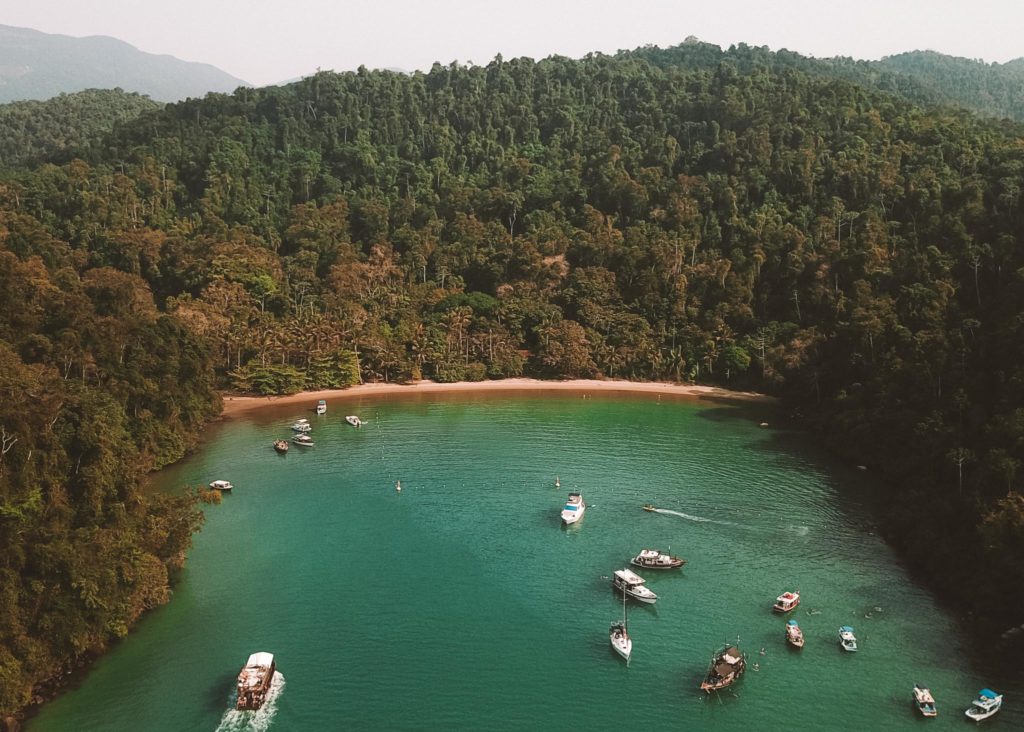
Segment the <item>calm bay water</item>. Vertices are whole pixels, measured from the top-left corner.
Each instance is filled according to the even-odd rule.
[[[794,436],[758,427],[761,415],[721,404],[636,395],[537,394],[421,395],[334,400],[324,418],[293,408],[277,408],[213,428],[201,453],[156,476],[161,490],[225,477],[237,487],[220,506],[211,506],[171,603],[148,616],[130,636],[99,662],[79,687],[47,705],[28,727],[31,732],[57,730],[610,729],[807,730],[948,729],[967,724],[962,714],[977,690],[988,684],[1006,694],[1005,708],[989,725],[1005,729],[1024,727],[1024,685],[972,651],[969,638],[907,574],[871,527],[871,518],[860,500],[871,477],[833,465]],[[634,654],[629,668],[608,647],[607,626],[623,612],[607,578],[642,547],[669,548],[690,562],[680,573],[645,572],[658,604],[628,607]],[[257,715],[232,713],[234,678],[251,651],[275,652],[280,674],[275,701]],[[752,666],[733,690],[707,698],[697,688],[714,646],[738,639]],[[777,593],[798,588],[804,601],[795,613],[808,640],[802,652],[785,646],[782,619],[768,610]],[[279,456],[269,446],[300,415],[313,421],[316,447]],[[912,711],[909,693],[917,680],[930,686],[939,704],[939,719],[922,721]],[[558,517],[566,492],[579,487],[590,507],[580,525],[563,529]],[[837,646],[837,627],[854,625],[862,650],[846,655]],[[357,431],[342,420],[345,413],[357,413],[368,423]],[[666,512],[642,512],[647,501]]]

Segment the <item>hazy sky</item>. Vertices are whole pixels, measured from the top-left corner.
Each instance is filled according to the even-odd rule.
[[[872,59],[902,51],[927,48],[954,55],[1002,62],[1024,55],[1024,0],[718,0],[504,0],[363,0],[161,0],[0,0],[0,24],[28,27],[51,33],[114,36],[150,53],[167,53],[186,60],[207,62],[254,84],[274,83],[323,69],[348,70],[363,65],[373,68],[427,69],[435,61],[488,62],[497,54],[541,58],[554,54],[578,57],[590,51],[607,52],[649,44],[671,46],[691,35],[723,47],[738,42],[788,49],[815,56],[844,55]]]

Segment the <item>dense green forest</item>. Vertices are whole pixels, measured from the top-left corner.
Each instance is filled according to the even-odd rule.
[[[72,94],[62,94],[46,101],[24,101],[0,105],[0,167],[10,169],[59,160],[74,151],[81,156],[91,143],[101,139],[104,134],[112,131],[116,123],[134,119],[144,111],[158,109],[161,105],[143,96],[118,89],[108,90],[92,89]]]
[[[0,184],[0,297],[3,456],[0,460],[0,709],[17,709],[52,664],[122,633],[136,610],[158,600],[196,522],[193,505],[139,492],[138,472],[174,460],[217,405],[216,384],[271,394],[369,380],[475,380],[520,375],[692,380],[775,393],[841,454],[874,470],[887,487],[884,531],[909,561],[985,630],[1024,620],[1024,500],[1019,493],[1024,455],[1024,201],[1024,127],[947,109],[915,106],[899,95],[803,69],[787,55],[740,47],[698,64],[653,58],[693,48],[569,58],[496,60],[484,67],[434,66],[429,73],[321,73],[288,86],[209,96],[142,113],[68,163],[25,169]]]

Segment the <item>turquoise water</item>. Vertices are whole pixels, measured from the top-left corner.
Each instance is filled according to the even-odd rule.
[[[1006,707],[989,726],[1006,729],[1024,725],[1024,684],[973,654],[968,636],[906,573],[880,538],[862,501],[871,477],[830,463],[795,434],[758,427],[765,415],[713,401],[683,401],[649,395],[591,397],[562,393],[422,395],[333,400],[324,418],[296,408],[274,408],[212,428],[200,453],[155,477],[162,490],[225,477],[237,487],[208,514],[171,603],[151,614],[74,689],[45,707],[29,726],[31,732],[54,730],[612,729],[807,730],[948,729],[966,724],[962,711],[985,684],[1006,693]],[[628,607],[634,655],[628,668],[609,648],[607,626],[623,612],[607,578],[642,547],[668,549],[690,561],[680,573],[642,572],[660,598],[656,605]],[[250,652],[275,652],[280,673],[274,701],[256,715],[232,712],[234,678]],[[738,639],[752,666],[734,689],[708,697],[697,689],[714,646]],[[795,613],[808,640],[802,652],[786,647],[783,619],[768,610],[777,594],[799,588],[803,601]],[[310,417],[317,446],[279,456],[270,447],[299,415]],[[930,686],[939,704],[939,719],[923,721],[912,712],[910,690],[917,680]],[[562,529],[558,518],[566,493],[579,487],[590,506],[579,525]],[[845,655],[837,645],[837,627],[854,625],[861,651]],[[355,412],[368,423],[357,431],[342,420]],[[642,512],[647,501],[666,512]]]

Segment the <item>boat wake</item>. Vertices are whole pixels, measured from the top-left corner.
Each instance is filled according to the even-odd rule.
[[[277,701],[285,685],[284,676],[276,670],[264,703],[261,708],[255,711],[242,711],[234,709],[225,712],[215,732],[266,732],[275,718],[277,710]]]
[[[705,523],[703,522],[732,526],[736,526],[736,524],[732,522],[719,520],[697,516],[695,516],[682,512],[666,509],[655,508],[654,512],[662,514],[674,515],[691,521]]]

